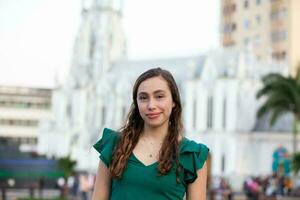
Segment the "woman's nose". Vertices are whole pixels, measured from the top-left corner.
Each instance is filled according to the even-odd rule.
[[[153,110],[155,107],[155,100],[151,98],[150,98],[148,102],[148,105],[147,106],[149,110]]]

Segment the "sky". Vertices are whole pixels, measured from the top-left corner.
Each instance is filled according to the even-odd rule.
[[[74,41],[79,29],[80,23],[81,0],[0,0],[0,85],[12,85],[30,87],[45,87],[50,88],[54,87],[56,80],[63,82],[68,72],[71,62]],[[219,0],[212,0],[208,1],[200,0],[124,0],[124,6],[122,23],[127,42],[127,50],[129,59],[137,59],[197,55],[219,46]]]

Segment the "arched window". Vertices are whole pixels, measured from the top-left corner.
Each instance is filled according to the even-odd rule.
[[[207,108],[207,128],[210,129],[213,127],[213,98],[210,94],[208,97],[207,106],[208,110]]]

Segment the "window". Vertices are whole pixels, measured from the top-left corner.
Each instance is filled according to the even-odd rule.
[[[222,156],[221,163],[221,170],[223,174],[225,172],[226,160],[224,153]]]
[[[259,5],[261,4],[261,0],[256,0],[256,4]]]
[[[244,46],[247,47],[248,46],[250,42],[249,38],[245,37],[247,38],[244,38]]]
[[[25,108],[43,109],[47,109],[50,108],[50,103],[48,102],[30,102],[22,100],[1,100],[0,103],[0,107],[17,108],[23,109],[23,108],[27,109]]]
[[[193,120],[192,118],[193,122],[193,128],[196,128],[197,118],[197,99],[194,99],[193,104]]]
[[[101,123],[103,125],[104,125],[106,120],[106,110],[104,106],[102,108],[101,114],[102,112],[101,120],[102,118]]]
[[[287,12],[286,8],[281,9],[278,13],[278,18],[281,19],[285,19],[287,16]]]
[[[287,57],[286,52],[287,51],[280,51],[278,52],[273,52],[272,54],[272,58],[276,60],[282,60],[286,59],[286,55]]]
[[[256,22],[258,26],[261,22],[261,18],[258,14],[256,17]]]
[[[276,11],[272,11],[270,15],[271,20],[277,20],[277,12]]]
[[[0,125],[15,126],[27,126],[34,127],[38,126],[38,120],[31,120],[15,119],[0,119]]]
[[[230,33],[231,32],[229,24],[225,24],[223,28],[223,33]]]
[[[284,20],[287,16],[287,12],[286,8],[282,8],[284,9],[277,10],[273,10],[270,15],[271,20]]]
[[[235,31],[235,25],[231,24],[225,24],[223,29],[223,33],[230,33],[233,31],[233,27]]]
[[[208,96],[208,100],[207,104],[208,102],[207,119],[207,128],[210,129],[213,127],[213,98],[212,96]]]
[[[273,42],[283,41],[287,39],[287,31],[285,30],[281,31],[276,31],[271,33],[271,38]]]
[[[95,45],[96,39],[95,33],[93,30],[90,36],[90,42],[89,46],[90,44],[89,49],[89,58],[93,58],[95,49]]]
[[[71,118],[72,116],[72,107],[71,103],[67,103],[69,104],[66,106],[66,115]]]
[[[261,56],[257,55],[256,58],[259,62],[261,60]]]
[[[125,106],[122,106],[122,119],[125,119],[127,114],[126,112],[127,110]]]
[[[283,30],[285,31],[283,31],[279,34],[282,34],[280,35],[280,39],[285,40],[287,39],[287,31]]]
[[[278,39],[277,32],[272,32],[271,34],[271,38],[273,42],[276,42]]]
[[[286,51],[282,51],[281,54],[281,58],[284,59],[286,58]]]
[[[249,29],[251,25],[251,21],[247,19],[245,19],[244,22],[244,27],[245,29]]]
[[[233,3],[234,4],[229,4],[224,6],[223,10],[223,14],[226,15],[233,13],[236,9],[236,5]]]
[[[232,25],[232,29],[230,30],[235,31],[236,29],[236,24],[234,22]]]
[[[236,44],[235,41],[224,42],[223,40],[223,46],[226,47],[231,47],[235,45]]]
[[[236,5],[234,4],[232,4],[231,7],[232,12],[234,12],[236,9]]]
[[[226,126],[226,106],[227,102],[226,104],[226,98],[224,98],[223,103],[223,127],[225,130]]]
[[[260,35],[256,35],[254,38],[254,44],[257,46],[261,44],[261,36]]]
[[[223,33],[231,33],[231,32],[236,30],[236,24],[234,23],[230,24],[225,24],[223,28]]]
[[[249,6],[249,2],[250,1],[246,0],[244,2],[244,7],[246,10]]]
[[[230,13],[230,9],[229,9],[228,5],[225,5],[223,9],[223,14],[226,15]]]

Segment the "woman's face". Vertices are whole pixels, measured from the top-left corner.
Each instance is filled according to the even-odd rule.
[[[171,92],[167,83],[165,79],[160,76],[147,79],[140,84],[137,91],[137,101],[139,112],[146,126],[154,127],[158,127],[164,125],[169,122],[169,118],[171,114],[173,106],[175,105],[173,102]]]

